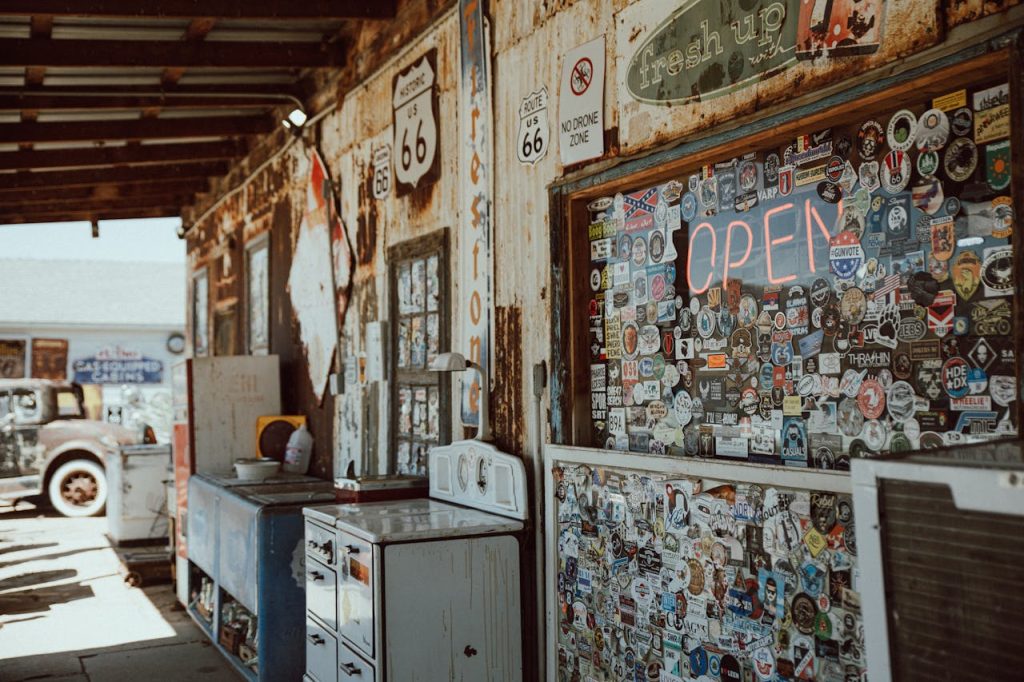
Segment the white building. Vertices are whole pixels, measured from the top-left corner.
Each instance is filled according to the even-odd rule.
[[[122,385],[136,385],[148,401],[162,392],[169,397],[171,366],[183,357],[185,317],[185,279],[183,263],[150,262],[0,259],[0,378],[31,377],[61,379],[83,383],[90,416],[118,420]]]

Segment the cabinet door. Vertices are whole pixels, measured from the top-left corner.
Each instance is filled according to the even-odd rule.
[[[383,656],[386,679],[390,681],[454,680],[467,682],[481,680],[515,682],[522,679],[520,580],[517,542],[511,535],[391,545],[383,549],[384,627]]]
[[[371,658],[374,656],[374,634],[375,630],[374,609],[375,569],[371,544],[339,531],[338,538],[338,632],[355,647]]]

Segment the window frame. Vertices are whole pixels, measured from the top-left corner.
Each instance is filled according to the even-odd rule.
[[[435,232],[388,247],[387,255],[388,299],[388,345],[387,362],[389,382],[388,435],[389,450],[388,465],[390,473],[398,472],[398,451],[399,393],[400,385],[419,386],[437,384],[439,397],[437,444],[447,444],[451,438],[451,379],[448,374],[431,372],[427,369],[400,369],[398,365],[399,344],[398,339],[400,324],[398,280],[401,265],[419,260],[425,260],[434,254],[438,256],[439,317],[438,328],[439,333],[438,352],[448,352],[451,342],[450,257],[448,228],[441,228]],[[420,441],[412,437],[414,443]]]
[[[247,242],[244,248],[244,293],[245,306],[244,310],[245,340],[246,353],[252,355],[267,355],[270,351],[270,280],[271,274],[270,243],[269,232],[266,232]],[[265,303],[264,317],[266,322],[266,343],[254,347],[252,339],[252,311],[253,301],[251,295],[251,257],[259,251],[264,251],[266,255],[266,270]]]
[[[1003,48],[979,55],[966,51],[951,60],[922,68],[909,74],[899,73],[846,87],[818,99],[805,98],[783,105],[776,112],[750,114],[710,128],[693,139],[589,174],[573,175],[551,186],[549,193],[552,318],[551,334],[552,364],[550,372],[552,444],[582,447],[600,447],[593,439],[590,403],[589,321],[587,307],[591,295],[585,271],[590,269],[588,230],[591,216],[587,206],[592,200],[682,177],[705,165],[773,144],[779,145],[804,132],[872,118],[875,112],[897,110],[906,102],[915,103],[990,81],[1005,79],[1010,84],[1011,136],[1018,135],[1024,119],[1024,90],[1018,81],[1024,70],[1024,59],[1013,49]],[[1016,215],[1024,215],[1024,198],[1019,179],[1012,181],[1010,190]],[[1015,269],[1024,272],[1024,249],[1016,229],[1013,236]],[[1018,384],[1024,362],[1024,335],[1015,336]],[[1014,297],[1013,308],[1017,320],[1024,320],[1024,297]],[[1018,424],[1024,424],[1024,393],[1016,405]],[[1018,179],[1021,169],[1014,155],[1013,177]]]

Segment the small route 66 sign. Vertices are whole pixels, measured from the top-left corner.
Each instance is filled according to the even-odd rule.
[[[380,200],[384,199],[389,195],[392,181],[391,164],[391,145],[386,144],[374,149],[372,157],[372,176],[371,180],[372,192],[375,199]]]
[[[519,110],[520,118],[516,146],[518,158],[521,163],[534,165],[546,156],[549,147],[548,94],[546,85],[539,90],[534,92],[522,100]]]
[[[432,49],[408,68],[395,76],[393,86],[394,150],[395,163],[396,191],[399,196],[409,193],[422,183],[426,185],[436,181],[439,173],[436,72],[436,49]]]

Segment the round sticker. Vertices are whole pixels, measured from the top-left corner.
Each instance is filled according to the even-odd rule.
[[[628,321],[623,324],[622,329],[622,343],[623,357],[627,360],[635,360],[638,354],[639,348],[639,328],[635,321]]]
[[[966,107],[960,107],[954,111],[950,119],[950,124],[953,134],[957,136],[969,136],[973,128],[973,114],[970,108]]]
[[[947,394],[953,398],[960,398],[964,396],[968,393],[969,389],[968,379],[969,369],[968,363],[962,357],[956,356],[947,360],[943,366],[941,375],[943,386]]]
[[[673,398],[673,413],[680,427],[684,427],[692,420],[692,400],[689,394],[685,391],[678,391]]]
[[[885,137],[885,133],[880,123],[874,120],[869,120],[861,125],[857,135],[858,141],[858,152],[862,159],[867,160],[874,159],[877,154],[880,150]]]
[[[881,451],[885,444],[887,433],[884,425],[876,418],[865,421],[860,435],[868,449],[876,453]]]
[[[758,679],[764,682],[768,682],[774,678],[775,670],[775,658],[770,647],[765,646],[754,650],[751,658],[755,673]]]
[[[866,296],[860,288],[856,287],[852,287],[842,294],[840,305],[840,312],[843,319],[851,324],[859,324],[864,318],[867,308],[867,301]]]
[[[693,221],[697,213],[697,197],[692,193],[689,192],[682,196],[680,204],[681,208],[681,219],[689,223]]]
[[[832,294],[831,288],[827,281],[823,278],[818,278],[811,284],[810,293],[811,302],[817,307],[822,307],[828,302]]]
[[[896,151],[906,151],[912,146],[915,140],[917,125],[917,117],[909,110],[904,109],[897,112],[890,118],[887,128],[886,140],[891,150]]]
[[[873,378],[863,380],[857,396],[857,401],[861,411],[868,420],[876,420],[881,416],[884,411],[885,405],[885,392],[880,382]]]
[[[908,154],[901,150],[894,150],[885,156],[881,171],[881,186],[890,194],[896,194],[904,190],[909,182],[911,174],[911,166]]]
[[[638,236],[633,240],[632,247],[632,261],[634,265],[639,267],[644,265],[647,260],[647,244],[643,236]]]
[[[898,422],[903,422],[912,418],[915,411],[915,400],[916,396],[911,385],[905,381],[896,381],[890,386],[887,396],[887,410],[892,419]]]
[[[602,278],[601,272],[598,268],[591,271],[590,281],[590,285],[592,290],[596,292],[601,288]]]
[[[948,139],[950,127],[948,116],[940,109],[934,108],[928,110],[923,113],[917,123],[916,142],[917,148],[921,151],[936,151],[942,148]]]
[[[659,263],[662,259],[665,249],[665,239],[663,234],[659,231],[652,233],[649,239],[649,252],[650,258],[653,263]]]
[[[799,593],[793,597],[791,605],[791,612],[794,624],[800,632],[806,635],[810,635],[814,633],[815,629],[815,621],[818,611],[814,600],[808,595],[804,593]]]
[[[955,138],[944,153],[944,169],[949,178],[957,182],[963,182],[970,178],[976,169],[978,162],[978,153],[976,145],[970,138],[964,137]]]
[[[709,338],[714,334],[716,326],[716,319],[714,314],[708,306],[701,307],[696,319],[697,329],[701,338],[705,339]]]
[[[923,177],[928,177],[934,175],[938,170],[940,161],[939,154],[935,151],[924,151],[917,158],[916,166],[919,174]]]

